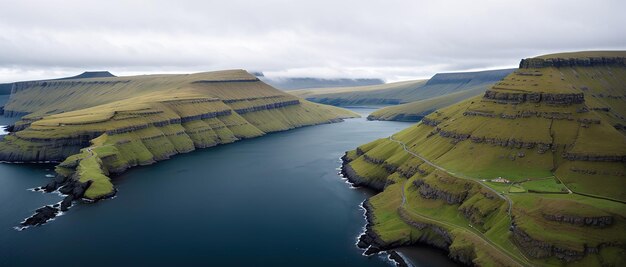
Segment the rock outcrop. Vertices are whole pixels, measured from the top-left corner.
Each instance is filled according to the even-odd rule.
[[[343,163],[341,169],[341,175],[349,181],[354,187],[364,186],[369,187],[381,191],[383,190],[386,184],[384,181],[375,181],[358,175],[354,169],[348,164],[350,161],[346,154],[342,158]]]
[[[28,218],[20,224],[26,227],[30,226],[34,226],[41,225],[54,218],[58,214],[59,210],[60,209],[50,206],[45,206],[41,208],[40,208],[35,211],[35,214]]]
[[[484,95],[483,99],[496,101],[496,103],[511,104],[520,104],[525,102],[536,103],[540,103],[540,102],[548,104],[565,105],[580,104],[584,103],[584,94],[582,93],[561,94],[533,92],[531,93],[505,92],[494,90],[487,90]],[[495,85],[493,89],[498,89]]]
[[[522,59],[519,65],[520,69],[538,68],[557,67],[555,68],[568,67],[583,67],[606,66],[626,66],[626,58],[620,57],[590,57],[588,58],[549,58],[545,59],[541,58],[532,58]]]
[[[466,191],[456,194],[448,192],[444,190],[441,190],[436,187],[430,185],[422,180],[415,180],[414,185],[418,190],[421,197],[427,199],[440,199],[445,201],[449,204],[462,204],[468,195],[468,192]]]
[[[511,228],[514,242],[529,255],[535,258],[545,258],[554,256],[555,257],[566,262],[570,262],[582,259],[586,255],[586,251],[578,251],[562,248],[546,242],[533,238],[520,228],[513,224]]]
[[[577,215],[559,214],[545,214],[544,212],[543,217],[547,220],[561,222],[581,226],[588,226],[602,228],[612,225],[614,220],[612,216],[602,216],[586,217],[582,217]]]

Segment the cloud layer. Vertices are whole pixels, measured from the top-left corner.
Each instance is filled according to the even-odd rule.
[[[260,71],[272,76],[361,77],[397,80],[430,76],[436,72],[469,70],[515,66],[520,58],[561,51],[611,49],[626,49],[626,18],[622,15],[626,7],[626,1],[614,0],[581,1],[569,0],[541,1],[537,0],[515,1],[488,0],[468,1],[398,1],[328,0],[306,1],[244,1],[238,0],[218,1],[11,1],[0,0],[0,82],[70,75],[85,70],[109,70],[116,74],[191,72],[237,68]]]

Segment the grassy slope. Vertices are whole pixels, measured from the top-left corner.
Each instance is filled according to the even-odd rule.
[[[477,96],[440,110],[426,117],[426,122],[412,126],[394,135],[394,139],[406,145],[407,149],[431,162],[427,163],[399,148],[400,144],[388,139],[381,139],[359,147],[358,151],[348,152],[349,165],[358,176],[372,182],[388,184],[384,191],[371,199],[375,232],[387,243],[443,242],[444,237],[425,234],[423,229],[443,228],[453,241],[445,244],[452,255],[465,254],[474,262],[483,265],[503,265],[502,258],[509,264],[596,266],[601,265],[623,265],[626,261],[626,203],[626,165],[619,157],[626,157],[626,137],[614,125],[623,124],[626,87],[626,68],[612,66],[522,69],[508,76],[490,89],[498,92],[564,94],[585,93],[585,103],[558,104],[525,102],[513,104]],[[514,184],[482,182],[497,177],[509,178]],[[402,207],[398,185],[403,182],[406,202]],[[607,218],[611,221],[608,225],[585,225]],[[512,201],[511,219],[507,214],[506,198]],[[605,157],[604,161],[586,160],[587,156]],[[501,194],[503,198],[498,197],[484,186],[489,186]],[[571,222],[557,221],[551,215]],[[509,231],[512,221],[515,226],[515,231]],[[567,159],[567,154],[578,156]]]
[[[8,108],[15,111],[29,113],[18,125],[24,129],[6,137],[0,144],[0,159],[11,161],[43,161],[48,160],[63,161],[57,167],[57,173],[82,181],[92,180],[94,184],[86,191],[86,197],[96,199],[110,195],[115,191],[109,179],[109,173],[119,173],[132,166],[150,164],[176,154],[259,136],[270,132],[286,130],[307,125],[333,122],[343,118],[359,116],[344,109],[312,103],[295,97],[266,85],[244,71],[224,71],[184,75],[158,75],[126,77],[83,79],[29,83],[12,96]]]

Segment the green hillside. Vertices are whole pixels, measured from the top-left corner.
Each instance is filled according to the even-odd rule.
[[[10,116],[27,114],[15,126],[16,132],[5,137],[0,143],[0,160],[18,162],[58,161],[58,180],[65,184],[79,182],[88,186],[83,196],[94,200],[110,196],[116,192],[109,177],[133,166],[150,164],[176,154],[260,136],[272,132],[286,130],[302,126],[339,121],[343,118],[359,116],[354,113],[340,108],[311,103],[275,89],[242,70],[234,70],[182,75],[155,75],[57,80],[16,83],[5,113]]]
[[[561,54],[521,60],[520,68],[489,88],[485,93],[439,110],[425,117],[421,122],[387,138],[376,140],[346,153],[341,173],[355,184],[374,188],[381,192],[366,202],[369,221],[368,231],[360,239],[359,246],[371,253],[403,245],[425,243],[446,249],[451,257],[467,264],[505,266],[623,266],[626,262],[626,155],[626,109],[626,52],[586,52]]]

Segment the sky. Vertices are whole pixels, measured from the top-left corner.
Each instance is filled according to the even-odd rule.
[[[108,70],[117,75],[130,75],[160,73],[186,73],[228,69],[244,69],[264,72],[268,77],[381,78],[387,81],[427,78],[438,72],[447,72],[516,67],[520,59],[555,52],[586,50],[626,50],[626,1],[622,0],[483,0],[463,1],[337,0],[289,1],[277,0],[167,1],[109,0],[105,1],[73,0],[60,1],[0,0],[0,82],[61,77],[75,75],[87,70]]]

